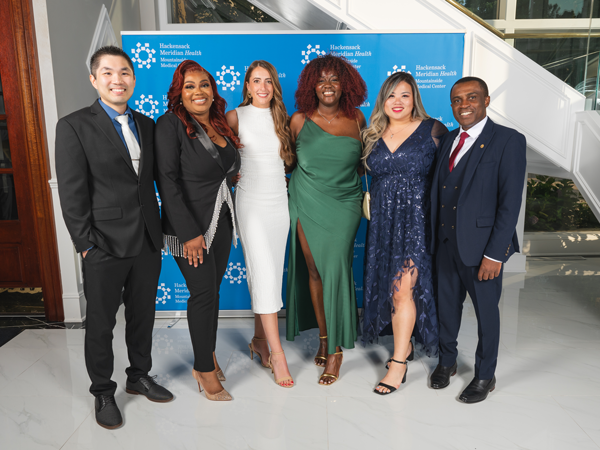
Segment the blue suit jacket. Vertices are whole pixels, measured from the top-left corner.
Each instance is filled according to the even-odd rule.
[[[496,124],[489,118],[481,134],[471,148],[457,206],[457,219],[456,230],[459,255],[463,263],[468,266],[479,266],[484,255],[499,261],[506,262],[515,251],[519,251],[519,245],[515,228],[518,220],[522,199],[526,169],[526,141],[524,136],[515,130]],[[439,148],[431,192],[432,236],[432,251],[436,252],[437,242],[439,200],[438,199],[441,165],[448,164],[450,150],[460,129],[455,129],[444,136]]]

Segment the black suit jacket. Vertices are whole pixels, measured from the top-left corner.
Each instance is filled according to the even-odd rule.
[[[522,201],[526,170],[526,140],[522,134],[513,129],[496,124],[489,118],[482,132],[470,149],[457,207],[456,233],[459,255],[463,263],[468,266],[479,266],[484,255],[499,261],[506,262],[515,251],[519,251],[519,245],[515,228],[517,223]],[[431,190],[432,238],[432,249],[436,249],[438,224],[439,192],[441,165],[448,164],[450,151],[459,129],[455,129],[444,136],[440,148]]]
[[[59,120],[56,131],[56,165],[59,193],[64,220],[78,253],[96,245],[116,257],[131,257],[140,254],[144,240],[144,228],[146,228],[156,249],[162,248],[162,238],[159,211],[154,186],[154,121],[134,111],[133,115],[139,135],[141,152],[139,176],[135,172],[126,147],[117,132],[112,121],[97,100],[93,105],[75,112]]]
[[[225,178],[231,189],[231,177],[238,173],[240,166],[240,157],[237,149],[235,163],[230,167],[224,167],[217,148],[203,132],[197,134],[199,138],[191,139],[187,136],[185,125],[175,114],[168,113],[158,118],[155,131],[157,176],[157,183],[162,205],[162,215],[163,233],[175,236],[183,243],[206,233],[211,221],[218,191]]]

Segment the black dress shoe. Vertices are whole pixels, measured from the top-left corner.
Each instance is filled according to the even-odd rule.
[[[495,389],[496,380],[495,376],[490,380],[482,380],[474,378],[471,382],[460,395],[459,400],[465,403],[475,403],[480,402],[486,399],[489,393]]]
[[[141,376],[134,384],[127,379],[126,386],[126,392],[135,395],[143,395],[153,402],[170,402],[173,398],[173,394],[165,388],[157,384],[155,381],[156,376],[153,377],[148,375]]]
[[[95,400],[95,415],[97,423],[102,427],[109,429],[115,429],[121,426],[123,422],[121,414],[115,401],[114,396],[102,395],[98,395]]]
[[[447,387],[450,383],[450,378],[456,374],[457,370],[457,364],[456,362],[450,367],[443,366],[439,363],[436,368],[432,374],[430,378],[430,384],[432,389],[442,389]]]

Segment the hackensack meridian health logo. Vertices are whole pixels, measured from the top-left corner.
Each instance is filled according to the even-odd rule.
[[[303,50],[302,52],[303,58],[301,62],[305,65],[306,64],[310,62],[310,56],[313,52],[314,53],[318,56],[327,54],[324,50],[320,50],[320,45],[317,45],[313,46],[309,44],[308,46],[307,44],[307,50]]]
[[[142,47],[142,44],[138,42],[136,45],[136,48],[131,49],[132,56],[132,62],[137,63],[139,68],[150,68],[152,63],[157,62],[153,55],[157,52],[153,49],[152,50],[147,42]],[[142,56],[146,58],[142,59]]]
[[[411,74],[411,72],[406,70],[406,65],[402,65],[399,67],[396,65],[394,65],[391,71],[387,71],[387,75],[388,77],[395,73],[400,72],[406,72],[410,74]]]
[[[154,119],[154,115],[159,113],[158,106],[158,100],[154,100],[152,95],[144,96],[146,95],[142,94],[139,100],[135,100],[136,110],[138,112],[145,115],[150,118]]]
[[[247,279],[246,272],[246,268],[241,266],[239,262],[234,265],[234,264],[230,261],[224,278],[229,280],[230,284],[236,283],[241,284],[243,279]]]
[[[228,69],[224,64],[221,68],[223,70],[215,72],[218,78],[216,82],[217,84],[222,86],[222,90],[230,89],[231,91],[235,91],[235,85],[240,85],[240,81],[238,79],[240,73],[235,71],[234,66],[230,66]],[[227,82],[226,78],[231,80]]]
[[[165,284],[166,283],[162,283],[157,287],[157,291],[156,304],[163,304],[163,305],[167,303],[168,302],[166,301],[171,299],[171,295],[168,293],[172,290],[171,289],[166,287]]]

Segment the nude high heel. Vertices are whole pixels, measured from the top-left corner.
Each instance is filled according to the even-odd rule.
[[[211,394],[203,387],[199,372],[193,369],[193,376],[197,382],[200,393],[204,388],[204,392],[207,399],[213,401],[231,401],[232,399],[231,395],[224,389],[214,394]]]
[[[250,350],[251,360],[253,360],[253,355],[255,352],[260,359],[261,363],[261,365],[266,368],[271,368],[270,363],[267,363],[270,365],[265,365],[263,361],[265,360],[263,356],[256,350],[253,343],[255,340],[260,341],[265,341],[268,339],[264,339],[253,337],[251,341],[248,345],[248,346]]]
[[[293,378],[290,376],[278,379],[274,378],[276,384],[284,388],[291,388],[294,386],[293,382]],[[269,359],[269,365],[271,369],[274,376],[274,370],[271,361],[272,355],[275,355],[284,354],[284,351],[280,352],[270,352]],[[289,385],[286,385],[280,384],[286,381],[290,381],[293,383]]]

